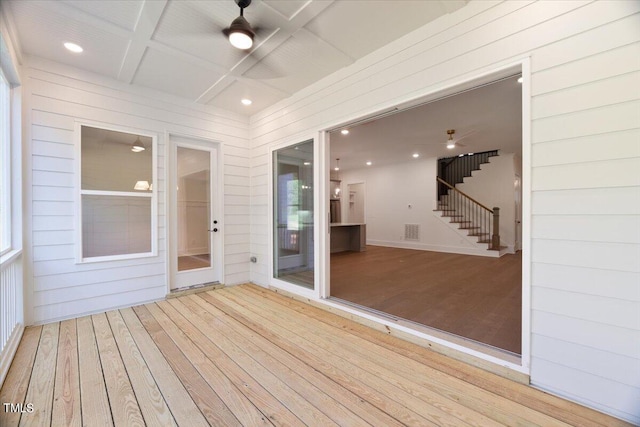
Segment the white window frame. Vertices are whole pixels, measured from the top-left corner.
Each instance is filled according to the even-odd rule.
[[[12,237],[13,233],[12,226],[12,172],[13,168],[12,161],[12,121],[13,117],[12,112],[12,91],[11,84],[2,69],[0,69],[0,77],[2,86],[7,88],[7,102],[5,114],[0,117],[0,130],[3,134],[0,146],[0,154],[2,161],[0,173],[2,174],[0,181],[1,189],[0,195],[1,198],[0,203],[2,207],[0,242],[0,255],[3,255],[12,250]],[[0,102],[5,103],[4,92]]]
[[[81,131],[84,126],[148,137],[152,138],[152,183],[157,184],[158,135],[144,130],[110,125],[98,122],[82,121],[75,121],[75,139],[76,159],[75,163],[76,167],[75,173],[76,179],[76,239],[76,264],[123,260],[153,257],[158,256],[158,185],[153,185],[152,193],[96,190],[82,190],[82,180]],[[82,195],[115,196],[122,197],[151,198],[151,251],[148,252],[90,257],[83,257],[83,232]]]

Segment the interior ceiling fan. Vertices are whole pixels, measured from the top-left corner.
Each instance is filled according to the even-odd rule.
[[[448,149],[453,149],[456,147],[465,147],[466,145],[461,143],[462,140],[475,133],[475,129],[464,134],[458,138],[454,138],[455,129],[450,129],[446,131],[448,138],[444,143]]]

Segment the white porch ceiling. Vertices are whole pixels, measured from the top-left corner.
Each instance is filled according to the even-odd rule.
[[[91,1],[49,0],[4,0],[3,5],[21,53],[44,58],[117,79],[129,84],[143,86],[246,115],[251,115],[353,62],[371,52],[441,16],[464,6],[467,0],[419,0],[415,1],[387,0],[255,0],[245,11],[245,16],[252,26],[261,28],[251,51],[244,52],[231,47],[222,32],[240,12],[234,0],[197,1],[181,0],[95,0]],[[63,47],[63,42],[73,42],[85,48],[83,54],[72,54]],[[253,105],[246,107],[239,102],[244,97],[252,99]]]

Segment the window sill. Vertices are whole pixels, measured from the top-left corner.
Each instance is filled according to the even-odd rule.
[[[22,254],[22,250],[20,249],[10,249],[3,253],[0,257],[0,264],[3,265],[8,264],[12,262],[16,259]]]

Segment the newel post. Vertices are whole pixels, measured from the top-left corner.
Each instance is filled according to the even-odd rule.
[[[491,249],[499,250],[500,246],[499,226],[500,208],[495,206],[493,209],[493,229],[491,241]]]

